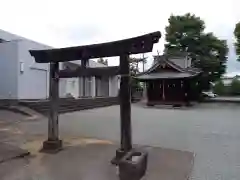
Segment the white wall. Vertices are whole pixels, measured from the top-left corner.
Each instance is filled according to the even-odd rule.
[[[92,97],[96,97],[96,77],[91,77],[91,95]]]
[[[21,99],[45,99],[48,97],[49,91],[49,64],[44,64],[36,63],[33,57],[30,55],[29,50],[47,49],[50,46],[46,46],[29,40],[22,40],[18,41],[19,46],[18,51],[18,83],[18,98]],[[20,67],[21,62],[23,65],[23,72],[21,72]]]
[[[66,83],[66,92],[65,96],[68,92],[69,93],[76,98],[80,97],[79,96],[79,78],[67,78],[66,81],[67,85]]]
[[[224,85],[226,85],[226,86],[231,84],[232,80],[233,79],[224,79],[222,80]]]
[[[223,84],[226,86],[230,86],[234,78],[237,78],[235,77],[230,77],[226,78],[222,78]],[[237,79],[240,80],[240,78]]]
[[[19,40],[3,43],[0,44],[0,71],[1,75],[0,82],[0,98],[3,99],[46,99],[49,93],[49,64],[44,64],[36,63],[33,57],[30,55],[29,50],[38,49],[45,49],[50,47],[29,40],[23,39],[25,40]],[[60,97],[65,97],[67,93],[71,93],[74,97],[78,97],[82,95],[81,84],[81,80],[78,78],[72,78],[70,79],[60,79],[59,91]],[[118,82],[117,77],[111,77],[109,81],[109,96],[117,96],[118,92]],[[96,84],[95,77],[94,81],[90,82],[86,81],[86,96],[95,96],[96,90],[95,91]],[[94,67],[101,67],[106,65],[100,64],[90,60],[89,66]],[[106,86],[100,88],[108,88],[106,84]],[[95,85],[91,84],[95,82]]]
[[[110,77],[109,80],[109,96],[113,97],[118,96],[119,86],[118,88],[119,84],[119,80],[118,76],[112,76],[114,77]]]
[[[83,79],[81,78],[66,78],[60,80],[60,95],[61,97],[65,97],[68,93],[72,94],[75,97],[82,97],[83,95],[83,91],[82,86],[83,88]],[[90,96],[94,97],[96,89],[95,91],[96,84],[93,85],[94,82],[95,84],[95,78],[91,77],[92,78],[85,78],[85,96],[89,97]],[[89,64],[87,64],[87,67],[104,67],[107,66],[96,62],[92,60],[89,60]],[[70,61],[75,64],[81,65],[81,60],[78,60],[74,61]]]
[[[12,68],[13,73],[7,82],[10,85],[6,86],[6,81],[5,84],[3,91],[14,91],[11,98],[18,99],[30,99],[43,98],[47,98],[48,94],[48,77],[49,69],[48,64],[36,64],[34,58],[30,56],[29,50],[34,49],[45,49],[50,47],[27,39],[17,35],[1,30],[0,31],[0,38],[8,42],[0,44],[6,48],[0,48],[0,55],[4,60],[1,61],[1,69],[7,70],[8,68]],[[5,92],[4,97],[9,99],[9,95],[7,96],[6,92]],[[9,76],[6,71],[4,76]]]
[[[43,64],[35,63],[34,58],[30,55],[29,50],[40,49],[47,49],[51,47],[30,40],[14,34],[1,30],[0,31],[0,38],[11,42],[0,43],[0,76],[1,74],[0,83],[0,98],[3,99],[8,98],[17,99],[37,99],[39,98],[44,99],[48,97],[49,91],[49,64]],[[77,78],[73,79],[60,79],[59,89],[59,93],[60,97],[64,97],[69,92],[70,92],[77,97],[81,95],[81,79]],[[117,95],[118,89],[115,82],[114,78],[109,80],[109,84],[110,96]],[[86,95],[95,95],[95,89],[96,83],[94,86],[93,84],[95,80],[91,82],[85,82],[92,85],[86,87]],[[92,60],[89,60],[89,67],[103,67],[107,65],[105,65],[98,63]],[[73,61],[77,64],[81,64],[81,61]],[[72,81],[76,81],[73,89]],[[62,63],[60,63],[60,69],[62,69]]]
[[[67,79],[65,78],[60,78],[59,81],[59,96],[62,97],[66,97],[66,91],[67,83]]]
[[[14,41],[10,42],[0,43],[0,99],[16,99],[18,95],[18,90],[17,67],[18,46],[18,42],[17,41]]]

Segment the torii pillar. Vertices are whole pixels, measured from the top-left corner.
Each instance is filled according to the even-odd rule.
[[[62,140],[59,139],[58,124],[58,120],[59,96],[59,63],[57,62],[51,62],[50,65],[50,82],[49,95],[50,107],[49,111],[48,128],[48,138],[47,140],[43,142],[43,147],[41,151],[46,152],[56,152],[62,149]]]

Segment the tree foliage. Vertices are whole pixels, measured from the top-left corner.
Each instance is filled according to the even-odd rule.
[[[232,95],[240,95],[240,80],[239,82],[238,78],[234,78],[231,83],[231,87],[230,92]]]
[[[239,81],[238,76],[237,76],[232,80],[230,85],[224,85],[223,81],[217,81],[213,88],[214,93],[219,94],[217,95],[230,96],[239,96],[240,94],[240,79]]]
[[[213,88],[213,92],[217,94],[218,95],[225,95],[226,91],[225,92],[226,89],[224,85],[223,81],[219,80],[221,81],[216,82],[216,83]]]
[[[187,53],[192,60],[193,66],[202,69],[204,77],[207,81],[216,81],[225,73],[228,49],[227,44],[225,40],[221,40],[219,39],[211,33],[204,33],[205,25],[204,21],[194,15],[188,13],[181,16],[177,16],[171,15],[168,20],[169,24],[166,28],[166,41],[164,53],[169,54],[182,52]]]
[[[238,57],[237,60],[240,61],[240,22],[238,22],[235,27],[234,32],[235,40],[236,38],[235,47],[236,53]]]
[[[130,70],[133,76],[134,75],[135,75],[140,72],[139,69],[139,63],[143,63],[146,64],[147,60],[147,58],[137,58],[134,57],[130,58]]]
[[[129,58],[130,72],[132,76],[135,76],[138,72],[139,74],[138,62],[136,58]]]
[[[140,82],[134,78],[133,77],[137,74],[139,73],[139,63],[147,60],[142,58],[137,58],[131,57],[130,59],[129,57],[130,67],[130,73],[132,78],[131,79],[131,87],[132,91],[130,92],[134,93],[138,90],[140,90],[141,89]]]
[[[192,48],[198,44],[200,36],[205,27],[204,23],[200,18],[195,16],[188,13],[182,16],[177,16],[171,15],[169,19],[168,18],[169,25],[165,28],[166,32],[166,36],[165,39],[167,43],[166,45],[165,43],[165,53],[179,52],[187,52],[191,51]]]
[[[97,62],[105,65],[108,66],[108,60],[103,58],[99,58],[97,61]]]

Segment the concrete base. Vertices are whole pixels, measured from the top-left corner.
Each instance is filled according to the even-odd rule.
[[[37,156],[29,158],[26,162],[20,159],[21,163],[14,161],[9,161],[9,167],[5,162],[3,167],[0,165],[0,178],[6,180],[15,180],[38,179],[65,180],[69,179],[94,180],[119,180],[118,168],[117,168],[109,163],[113,155],[115,155],[118,145],[98,144],[87,144],[79,146],[69,147],[65,150],[53,155],[51,154],[46,154],[43,156],[39,154]],[[148,152],[148,157],[147,170],[145,176],[140,180],[187,180],[190,176],[193,164],[194,153],[175,150],[150,147],[141,147],[144,151]],[[1,176],[1,170],[3,173]]]
[[[47,140],[43,142],[43,146],[41,150],[40,151],[40,152],[51,153],[56,153],[60,151],[61,149],[62,151],[62,140]]]

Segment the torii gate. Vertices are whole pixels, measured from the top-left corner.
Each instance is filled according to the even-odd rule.
[[[152,52],[153,44],[158,42],[162,34],[158,31],[133,38],[117,41],[99,44],[55,49],[39,50],[30,50],[30,54],[34,57],[37,63],[50,63],[50,88],[49,90],[50,108],[48,126],[48,139],[43,142],[43,151],[59,151],[62,147],[62,142],[59,138],[58,116],[59,82],[59,78],[81,77],[100,75],[111,75],[120,74],[121,79],[120,86],[120,110],[121,132],[121,142],[120,149],[117,150],[114,163],[132,149],[131,115],[130,83],[129,60],[129,55],[150,52]],[[114,56],[120,56],[120,67],[94,68],[87,68],[86,63],[90,58],[110,57]],[[59,62],[73,61],[74,60],[81,60],[82,67],[74,71],[59,71]]]

